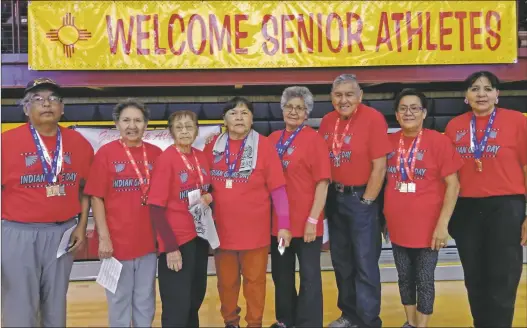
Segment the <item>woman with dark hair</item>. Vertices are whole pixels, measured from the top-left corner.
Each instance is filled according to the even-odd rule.
[[[155,312],[155,295],[156,253],[150,217],[146,199],[150,182],[150,172],[160,153],[161,149],[142,140],[149,118],[149,109],[143,104],[131,99],[117,105],[113,112],[113,118],[120,133],[120,138],[101,147],[95,156],[85,190],[86,194],[91,195],[93,212],[99,239],[99,258],[104,259],[115,257],[123,266],[115,294],[107,290],[109,326],[114,327],[128,326],[132,323],[134,327],[151,327]]]
[[[203,152],[191,147],[198,134],[198,122],[196,114],[190,111],[177,111],[168,118],[168,128],[174,140],[174,144],[168,147],[159,157],[153,172],[148,202],[157,237],[159,254],[158,267],[159,288],[162,305],[161,323],[163,327],[199,327],[199,310],[204,299],[207,283],[207,272],[209,243],[198,236],[194,218],[189,209],[194,202],[201,203],[207,208],[213,200],[210,193],[210,172],[208,163]]]
[[[212,192],[214,199],[214,211],[220,246],[215,253],[215,260],[218,282],[218,288],[221,305],[221,311],[226,327],[238,327],[240,321],[238,299],[241,284],[240,273],[243,278],[243,290],[247,305],[246,320],[249,327],[261,327],[265,302],[266,284],[266,273],[271,231],[271,199],[278,218],[277,238],[280,242],[280,248],[288,247],[291,239],[288,200],[285,187],[286,182],[279,157],[270,141],[252,129],[253,111],[252,104],[245,98],[237,97],[230,100],[224,107],[224,120],[227,131],[216,137],[206,146],[205,151],[210,160],[212,181]]]
[[[433,310],[435,295],[434,274],[438,258],[438,251],[448,243],[448,224],[456,203],[459,190],[457,172],[463,163],[448,138],[439,132],[422,128],[427,114],[427,100],[424,94],[414,89],[404,89],[395,99],[395,113],[402,130],[389,135],[393,151],[388,155],[387,183],[384,200],[384,211],[391,240],[396,267],[398,272],[400,297],[406,313],[407,321],[403,327],[426,327]]]
[[[519,112],[498,107],[499,99],[499,80],[493,73],[482,71],[471,74],[465,82],[465,102],[471,110],[451,120],[447,126],[445,133],[452,141],[465,163],[459,172],[460,186],[460,195],[449,226],[449,232],[455,240],[464,272],[467,292],[475,327],[510,327],[513,321],[515,301],[522,270],[522,245],[526,244],[527,238],[526,203],[525,198],[527,178],[527,119]]]

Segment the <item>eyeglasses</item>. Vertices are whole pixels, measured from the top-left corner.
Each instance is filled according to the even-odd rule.
[[[283,109],[285,111],[290,113],[294,110],[298,113],[304,112],[306,109],[305,107],[301,106],[299,106],[285,105]]]
[[[402,106],[397,108],[397,112],[401,113],[402,114],[406,113],[407,109],[408,111],[409,109],[412,114],[416,114],[422,111],[423,109],[423,107],[415,106],[406,107],[408,106]]]
[[[61,102],[62,102],[62,98],[58,96],[53,95],[46,98],[46,97],[39,96],[35,96],[31,98],[31,102],[39,104],[44,104],[46,101],[47,100],[51,103],[57,104]]]
[[[183,132],[185,128],[186,131],[194,131],[195,129],[196,128],[192,125],[175,125],[174,128],[175,132]]]

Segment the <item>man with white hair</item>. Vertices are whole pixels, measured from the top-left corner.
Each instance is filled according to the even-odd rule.
[[[1,267],[2,327],[66,327],[66,296],[75,253],[85,241],[89,204],[89,198],[83,195],[82,190],[94,153],[90,144],[76,131],[61,127],[58,123],[64,111],[60,87],[54,80],[43,78],[29,82],[24,92],[23,109],[28,119],[27,123],[2,134],[2,166],[1,170],[2,200],[2,241]],[[67,246],[60,243],[63,238]]]
[[[338,306],[342,312],[342,316],[331,323],[328,327],[381,327],[382,323],[380,317],[381,293],[380,272],[378,264],[381,248],[381,231],[379,225],[377,197],[383,185],[386,171],[386,156],[391,150],[387,132],[388,127],[384,116],[378,111],[361,103],[363,94],[355,75],[343,74],[336,78],[332,85],[331,98],[335,110],[325,115],[320,124],[319,132],[324,138],[328,147],[331,164],[332,182],[328,189],[326,208],[330,239],[330,251],[338,288]]]

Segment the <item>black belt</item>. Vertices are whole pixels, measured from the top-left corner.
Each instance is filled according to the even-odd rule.
[[[344,185],[340,183],[336,182],[335,182],[331,184],[332,188],[334,188],[337,192],[344,193],[351,193],[360,191],[364,191],[366,189],[366,185],[356,186],[350,186]]]

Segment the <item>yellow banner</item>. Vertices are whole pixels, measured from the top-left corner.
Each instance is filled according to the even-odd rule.
[[[29,7],[29,67],[34,70],[193,69],[335,67],[364,66],[511,63],[517,60],[517,22],[515,1],[238,1],[31,1]]]

